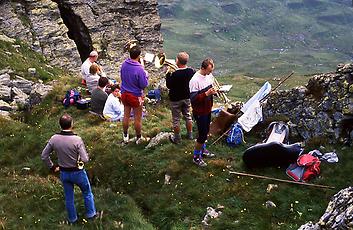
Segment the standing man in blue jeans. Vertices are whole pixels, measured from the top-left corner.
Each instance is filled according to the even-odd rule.
[[[97,214],[94,202],[94,198],[86,171],[82,168],[78,167],[78,161],[88,162],[89,158],[82,140],[80,137],[73,133],[72,129],[73,127],[73,120],[71,116],[65,113],[59,120],[62,131],[52,136],[48,142],[41,155],[41,158],[53,172],[60,172],[60,178],[63,184],[65,196],[65,202],[68,215],[68,221],[71,223],[75,223],[78,219],[76,209],[74,203],[74,185],[77,185],[81,189],[84,201],[86,212],[86,216],[89,220],[95,218]],[[54,165],[50,157],[50,156],[54,150],[56,152],[58,160],[58,165]]]

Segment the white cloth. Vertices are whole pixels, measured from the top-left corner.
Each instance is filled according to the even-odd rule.
[[[214,80],[214,77],[211,72],[211,74],[205,76],[199,73],[199,71],[197,71],[192,78],[189,83],[190,93],[197,92],[206,88],[213,84]]]
[[[268,82],[266,82],[259,90],[259,91],[246,102],[241,109],[242,112],[244,113],[251,107],[254,102],[259,101],[267,95],[271,90],[271,84]]]
[[[91,62],[90,61],[88,57],[83,63],[81,66],[81,74],[83,79],[86,80],[90,73],[89,71],[90,67],[93,63]]]
[[[262,108],[259,101],[257,100],[255,100],[247,109],[244,114],[240,117],[238,118],[238,122],[246,132],[249,132],[261,119],[262,121]]]
[[[89,74],[86,78],[86,84],[88,89],[91,94],[96,87],[97,89],[98,84],[98,81],[100,77],[97,73],[93,75],[91,74]]]
[[[118,97],[116,97],[111,93],[108,97],[103,110],[103,115],[109,117],[111,121],[118,121],[122,120],[124,113],[124,107],[122,103],[120,101]]]

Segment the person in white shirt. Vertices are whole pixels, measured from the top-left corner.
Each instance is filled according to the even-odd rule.
[[[124,106],[122,103],[120,98],[121,98],[120,88],[118,84],[116,84],[111,86],[111,94],[109,95],[104,107],[103,112],[104,117],[109,121],[121,121],[124,115]]]
[[[89,71],[91,65],[97,61],[98,57],[98,52],[96,51],[91,51],[88,58],[85,60],[81,66],[82,83],[84,84],[86,83],[86,79],[89,75],[90,74]]]
[[[92,93],[92,92],[96,87],[97,89],[98,81],[100,77],[99,72],[100,74],[100,67],[95,63],[94,63],[90,66],[89,70],[89,74],[86,78],[86,84],[89,92]]]

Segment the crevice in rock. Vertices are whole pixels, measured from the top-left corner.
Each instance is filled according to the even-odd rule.
[[[99,15],[95,9],[94,10],[94,6],[93,8],[90,3],[87,3],[87,5],[91,10],[94,15],[97,16]]]
[[[92,40],[90,36],[89,31],[85,24],[83,22],[80,16],[76,15],[70,5],[61,0],[53,0],[56,4],[57,2],[60,13],[62,19],[64,23],[68,29],[68,37],[74,41],[78,50],[82,62],[88,57],[91,50],[93,50]]]

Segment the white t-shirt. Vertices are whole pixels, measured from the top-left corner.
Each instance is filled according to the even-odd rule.
[[[89,72],[90,66],[94,63],[90,62],[89,58],[88,57],[83,63],[81,66],[81,74],[83,79],[86,80],[88,76],[91,73]]]
[[[190,93],[197,92],[204,89],[213,84],[214,80],[214,77],[211,72],[211,74],[205,76],[200,74],[198,70],[191,79],[189,83]]]
[[[103,115],[106,116],[106,115],[111,118],[112,121],[117,121],[122,120],[124,113],[124,107],[122,103],[120,102],[119,98],[114,96],[112,92],[108,97],[103,110]]]
[[[91,74],[89,74],[86,78],[86,84],[88,89],[91,94],[92,92],[96,87],[97,89],[98,83],[100,77],[97,73],[93,75]]]

